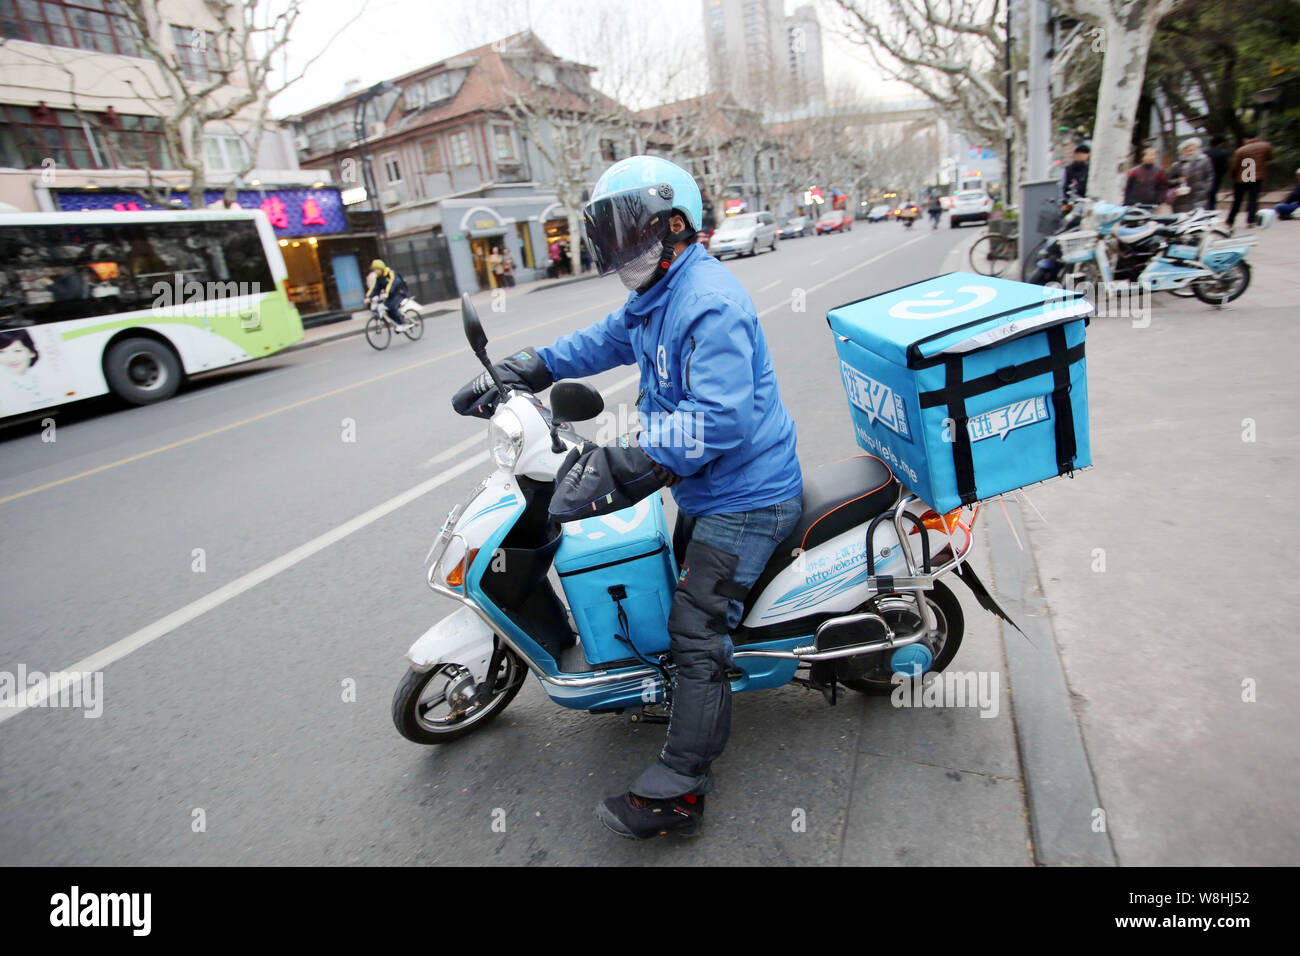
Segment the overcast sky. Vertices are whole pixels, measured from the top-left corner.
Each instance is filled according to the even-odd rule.
[[[302,79],[274,100],[274,112],[280,116],[299,112],[341,96],[346,80],[358,77],[366,86],[404,73],[530,26],[555,53],[599,67],[611,77],[632,64],[645,87],[643,106],[666,99],[655,95],[657,57],[652,51],[676,48],[688,51],[704,77],[702,0],[421,0],[366,0],[363,14],[308,70]],[[905,87],[885,84],[865,54],[836,36],[828,12],[820,8],[827,84],[844,78],[873,98],[911,98]],[[321,50],[357,8],[331,0],[304,0],[304,14],[295,29],[289,48],[291,71],[297,72],[310,57]],[[786,0],[787,13],[801,3]],[[602,32],[617,39],[603,40]]]

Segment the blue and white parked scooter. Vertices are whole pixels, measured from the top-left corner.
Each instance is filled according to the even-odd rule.
[[[557,470],[580,439],[568,423],[591,420],[604,409],[600,394],[584,383],[565,381],[551,387],[549,411],[534,395],[515,390],[499,404],[488,426],[495,471],[448,515],[430,550],[429,587],[462,606],[423,634],[407,652],[410,667],[393,698],[393,720],[403,736],[422,745],[448,742],[484,726],[507,707],[531,672],[554,702],[567,708],[624,715],[629,720],[662,719],[670,698],[673,672],[666,622],[678,571],[659,493],[621,512],[558,524],[547,514]],[[939,515],[920,502],[878,457],[865,455],[805,472],[803,518],[793,534],[779,546],[749,594],[734,642],[733,691],[763,690],[798,681],[819,689],[834,703],[837,683],[865,693],[890,693],[896,673],[912,676],[948,667],[962,642],[964,623],[959,601],[939,579],[955,572],[990,612],[1001,613],[966,563],[978,506]],[[461,305],[466,335],[477,357],[491,373],[485,334],[467,296]],[[566,600],[562,601],[550,577],[554,569]]]
[[[1176,217],[1152,217],[1143,210],[1088,200],[1096,228],[1065,232],[1051,239],[1053,255],[1037,263],[1037,273],[1072,273],[1077,281],[1089,283],[1099,291],[1132,281],[1144,291],[1191,294],[1207,304],[1221,306],[1241,296],[1249,285],[1251,273],[1247,259],[1251,247],[1258,241],[1255,235],[1231,235],[1214,213],[1202,210]],[[1260,212],[1260,228],[1268,228],[1274,215],[1267,210]]]

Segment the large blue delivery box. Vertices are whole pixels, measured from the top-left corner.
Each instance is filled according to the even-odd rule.
[[[952,273],[833,308],[828,314],[858,444],[889,463],[899,480],[940,513],[1091,465],[1084,343],[1090,304],[1078,293],[967,273]]]
[[[660,495],[656,492],[628,509],[563,523],[563,538],[554,562],[589,663],[598,664],[655,655],[668,649],[667,620],[676,584],[676,570],[669,532]]]

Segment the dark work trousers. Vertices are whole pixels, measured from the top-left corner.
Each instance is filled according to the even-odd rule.
[[[630,789],[638,796],[659,799],[710,792],[713,787],[711,764],[722,752],[729,735],[731,710],[729,670],[733,648],[729,633],[741,622],[744,595],[761,574],[777,545],[792,533],[802,513],[802,496],[746,512],[711,515],[694,518],[680,516],[673,540],[681,571],[668,622],[670,649],[676,670],[667,739],[658,759],[639,776]]]
[[[1247,206],[1247,223],[1254,224],[1257,220],[1256,216],[1261,183],[1257,182],[1234,182],[1234,199],[1227,220],[1229,227],[1233,226],[1244,198]]]

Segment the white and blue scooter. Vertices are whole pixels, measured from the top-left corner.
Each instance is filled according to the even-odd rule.
[[[559,524],[547,513],[558,467],[580,440],[569,423],[591,420],[604,410],[601,395],[585,383],[564,381],[550,389],[550,410],[535,395],[504,389],[486,436],[497,468],[448,514],[430,550],[429,587],[461,606],[417,639],[408,652],[409,669],[393,697],[392,718],[403,737],[421,744],[442,744],[482,728],[506,708],[531,673],[557,705],[631,719],[665,719],[674,673],[666,624],[678,571],[659,493],[623,511]],[[996,607],[965,564],[979,507],[938,515],[900,484],[884,461],[864,455],[805,472],[803,517],[794,532],[779,545],[745,601],[743,622],[731,636],[735,648],[732,690],[752,692],[799,681],[820,690],[834,703],[837,683],[865,693],[890,693],[899,674],[915,676],[947,668],[961,645],[964,624],[960,603],[939,578],[956,572],[991,611]],[[475,354],[494,376],[482,327],[467,296],[462,305],[465,332]]]

